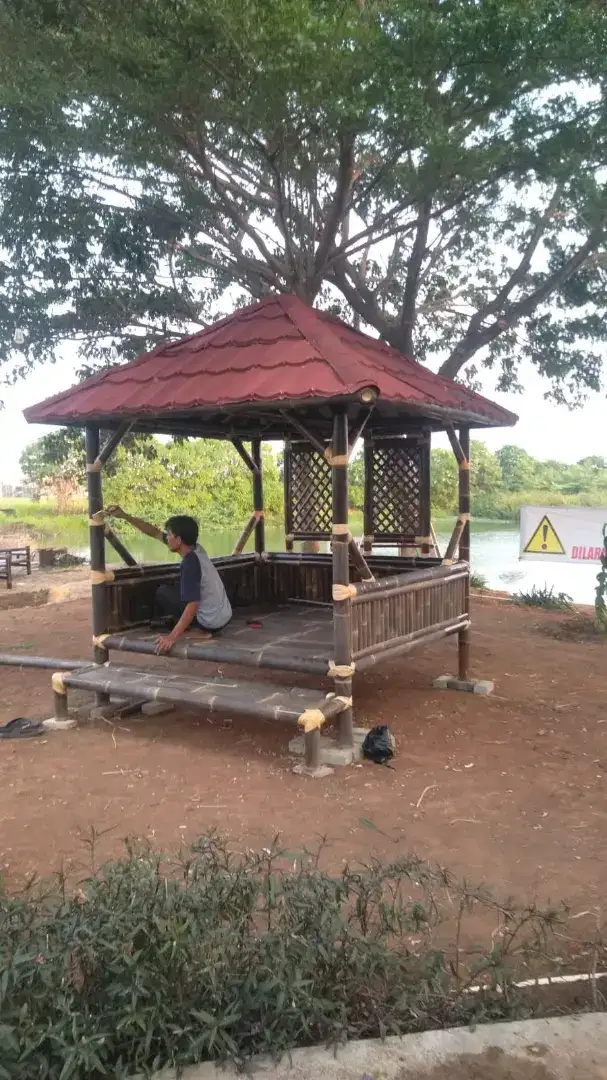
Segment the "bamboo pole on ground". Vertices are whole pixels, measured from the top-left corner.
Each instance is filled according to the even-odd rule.
[[[352,667],[351,598],[344,595],[349,585],[349,544],[350,536],[348,522],[348,419],[346,409],[337,409],[334,413],[332,449],[332,539],[334,663],[339,672],[335,679],[336,695],[347,700],[352,701]],[[350,705],[339,715],[339,742],[342,747],[353,748],[353,711]]]

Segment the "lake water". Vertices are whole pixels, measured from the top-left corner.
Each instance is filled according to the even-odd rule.
[[[554,587],[555,591],[567,593],[577,603],[593,604],[598,564],[576,565],[548,561],[544,564],[537,561],[519,561],[519,529],[514,525],[477,520],[472,523],[471,559],[473,570],[486,578],[489,587],[510,592],[530,589],[532,585]],[[122,533],[125,543],[139,561],[166,561],[174,558],[157,542],[142,536]],[[240,530],[227,530],[208,533],[201,538],[210,555],[226,554],[232,551]],[[84,527],[79,537],[55,538],[55,542],[64,544],[81,554],[87,554],[87,537]],[[268,550],[284,551],[284,535],[281,528],[267,529],[266,545]],[[441,551],[446,546],[453,526],[451,521],[436,520],[435,525]],[[355,518],[352,523],[352,530],[355,536],[362,535],[362,523]],[[121,562],[108,544],[107,557],[109,563]]]

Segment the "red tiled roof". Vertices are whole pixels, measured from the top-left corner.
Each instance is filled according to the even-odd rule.
[[[385,344],[351,328],[336,317],[310,307],[293,295],[272,295],[198,333],[161,346],[126,365],[111,368],[62,393],[24,411],[27,421],[43,423],[75,423],[95,419],[158,418],[186,412],[227,410],[241,405],[264,405],[348,398],[371,386],[379,391],[379,403],[423,412],[425,406],[432,413],[456,413],[478,418],[478,423],[504,427],[517,421],[514,414],[457,384],[439,376]]]

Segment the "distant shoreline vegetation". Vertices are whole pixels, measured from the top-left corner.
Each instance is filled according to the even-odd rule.
[[[105,501],[123,505],[129,512],[160,522],[177,509],[198,517],[207,532],[240,528],[251,511],[251,479],[244,465],[231,443],[203,440],[162,443],[152,438],[136,437],[118,450],[104,480]],[[517,524],[521,505],[586,506],[607,506],[607,459],[595,456],[583,458],[575,464],[537,460],[516,445],[506,446],[493,454],[483,442],[473,441],[471,455],[471,486],[473,518]],[[0,506],[15,511],[10,516],[0,512],[0,534],[6,525],[13,531],[19,523],[44,535],[58,533],[58,526],[73,529],[74,518],[85,514],[82,433],[60,429],[31,443],[22,454],[21,467],[27,483],[42,493],[40,501],[0,499]],[[451,450],[433,449],[431,467],[432,517],[451,517],[457,513],[458,469]],[[264,494],[268,524],[280,525],[283,513],[282,456],[264,447]],[[363,455],[357,454],[350,467],[350,506],[357,516],[363,512]]]

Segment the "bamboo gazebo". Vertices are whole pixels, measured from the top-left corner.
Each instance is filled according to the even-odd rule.
[[[470,429],[512,425],[517,417],[490,401],[433,373],[384,344],[289,295],[272,295],[199,333],[162,346],[126,365],[111,368],[25,411],[28,422],[85,427],[91,548],[93,663],[54,677],[57,714],[66,716],[68,687],[82,688],[135,701],[161,700],[300,723],[305,731],[306,765],[315,769],[319,760],[321,726],[335,720],[342,749],[354,748],[352,675],[453,634],[459,642],[459,681],[467,687],[469,657]],[[231,440],[252,474],[252,514],[232,554],[215,559],[236,615],[222,635],[208,642],[178,642],[169,655],[309,675],[325,680],[317,692],[261,681],[175,674],[168,659],[149,671],[108,662],[115,652],[155,653],[154,637],[149,626],[155,589],[180,573],[176,564],[138,565],[103,517],[102,472],[111,454],[128,432]],[[439,555],[432,536],[430,514],[430,445],[433,432],[446,431],[459,465],[459,517],[444,556]],[[284,440],[285,552],[266,551],[261,440]],[[348,519],[348,464],[355,445],[364,438],[364,534],[362,551],[351,535]],[[294,545],[307,541],[331,541],[331,555],[297,552]],[[105,541],[114,546],[126,565],[112,571],[106,568]],[[254,533],[254,552],[244,551]],[[111,433],[102,447],[100,431]]]

